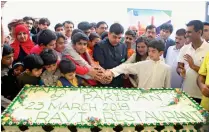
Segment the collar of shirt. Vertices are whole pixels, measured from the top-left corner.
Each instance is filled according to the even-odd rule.
[[[173,48],[173,50],[178,51],[180,51],[180,49],[177,49],[176,46],[176,44]]]
[[[205,45],[209,44],[204,40],[203,41],[203,42],[200,47],[196,49],[197,50],[199,50],[204,49]],[[192,43],[190,43],[190,47],[189,48],[193,50],[195,50],[192,46]]]

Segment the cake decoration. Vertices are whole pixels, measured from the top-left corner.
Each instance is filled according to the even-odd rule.
[[[117,131],[122,131],[129,128],[134,129],[138,132],[143,130],[146,131],[149,127],[158,131],[162,130],[166,130],[171,127],[173,131],[177,130],[201,130],[203,125],[208,123],[209,114],[183,91],[179,89],[163,88],[152,89],[130,88],[123,88],[93,87],[69,87],[71,88],[57,87],[32,86],[26,85],[9,106],[2,114],[1,118],[3,127],[7,126],[8,131],[14,127],[20,126],[25,129],[30,130],[30,126],[41,127],[46,131],[53,130],[57,131],[61,127],[67,127],[70,131],[75,132],[85,129],[89,129],[92,131],[102,131],[106,129]],[[194,128],[190,126],[196,126]]]

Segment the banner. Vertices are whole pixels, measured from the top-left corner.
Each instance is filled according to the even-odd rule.
[[[205,16],[206,22],[209,22],[209,2],[206,2],[206,9]]]
[[[157,34],[159,34],[160,28],[161,25],[165,23],[171,23],[171,19],[172,11],[166,10],[161,10],[145,9],[140,9],[128,8],[127,11],[129,17],[130,25],[134,25],[138,27],[139,34],[141,35],[145,32],[146,28],[146,26],[151,25],[151,24],[156,26],[157,30]]]

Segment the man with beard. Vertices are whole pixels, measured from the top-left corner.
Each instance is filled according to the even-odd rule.
[[[176,45],[170,46],[168,49],[166,59],[165,58],[166,64],[170,65],[172,69],[171,80],[171,87],[174,88],[180,88],[182,84],[182,80],[181,76],[178,75],[176,71],[177,66],[178,64],[177,60],[180,50],[184,45],[186,41],[186,30],[182,28],[183,29],[179,29],[176,31],[176,35],[175,40]]]

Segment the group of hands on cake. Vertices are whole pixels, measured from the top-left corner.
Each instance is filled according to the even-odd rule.
[[[110,69],[108,69],[106,70],[100,66],[96,65],[98,66],[93,66],[93,68],[95,72],[92,76],[93,78],[103,84],[108,84],[112,82],[114,76],[113,71],[112,73]],[[124,78],[128,78],[128,75],[125,75]]]

